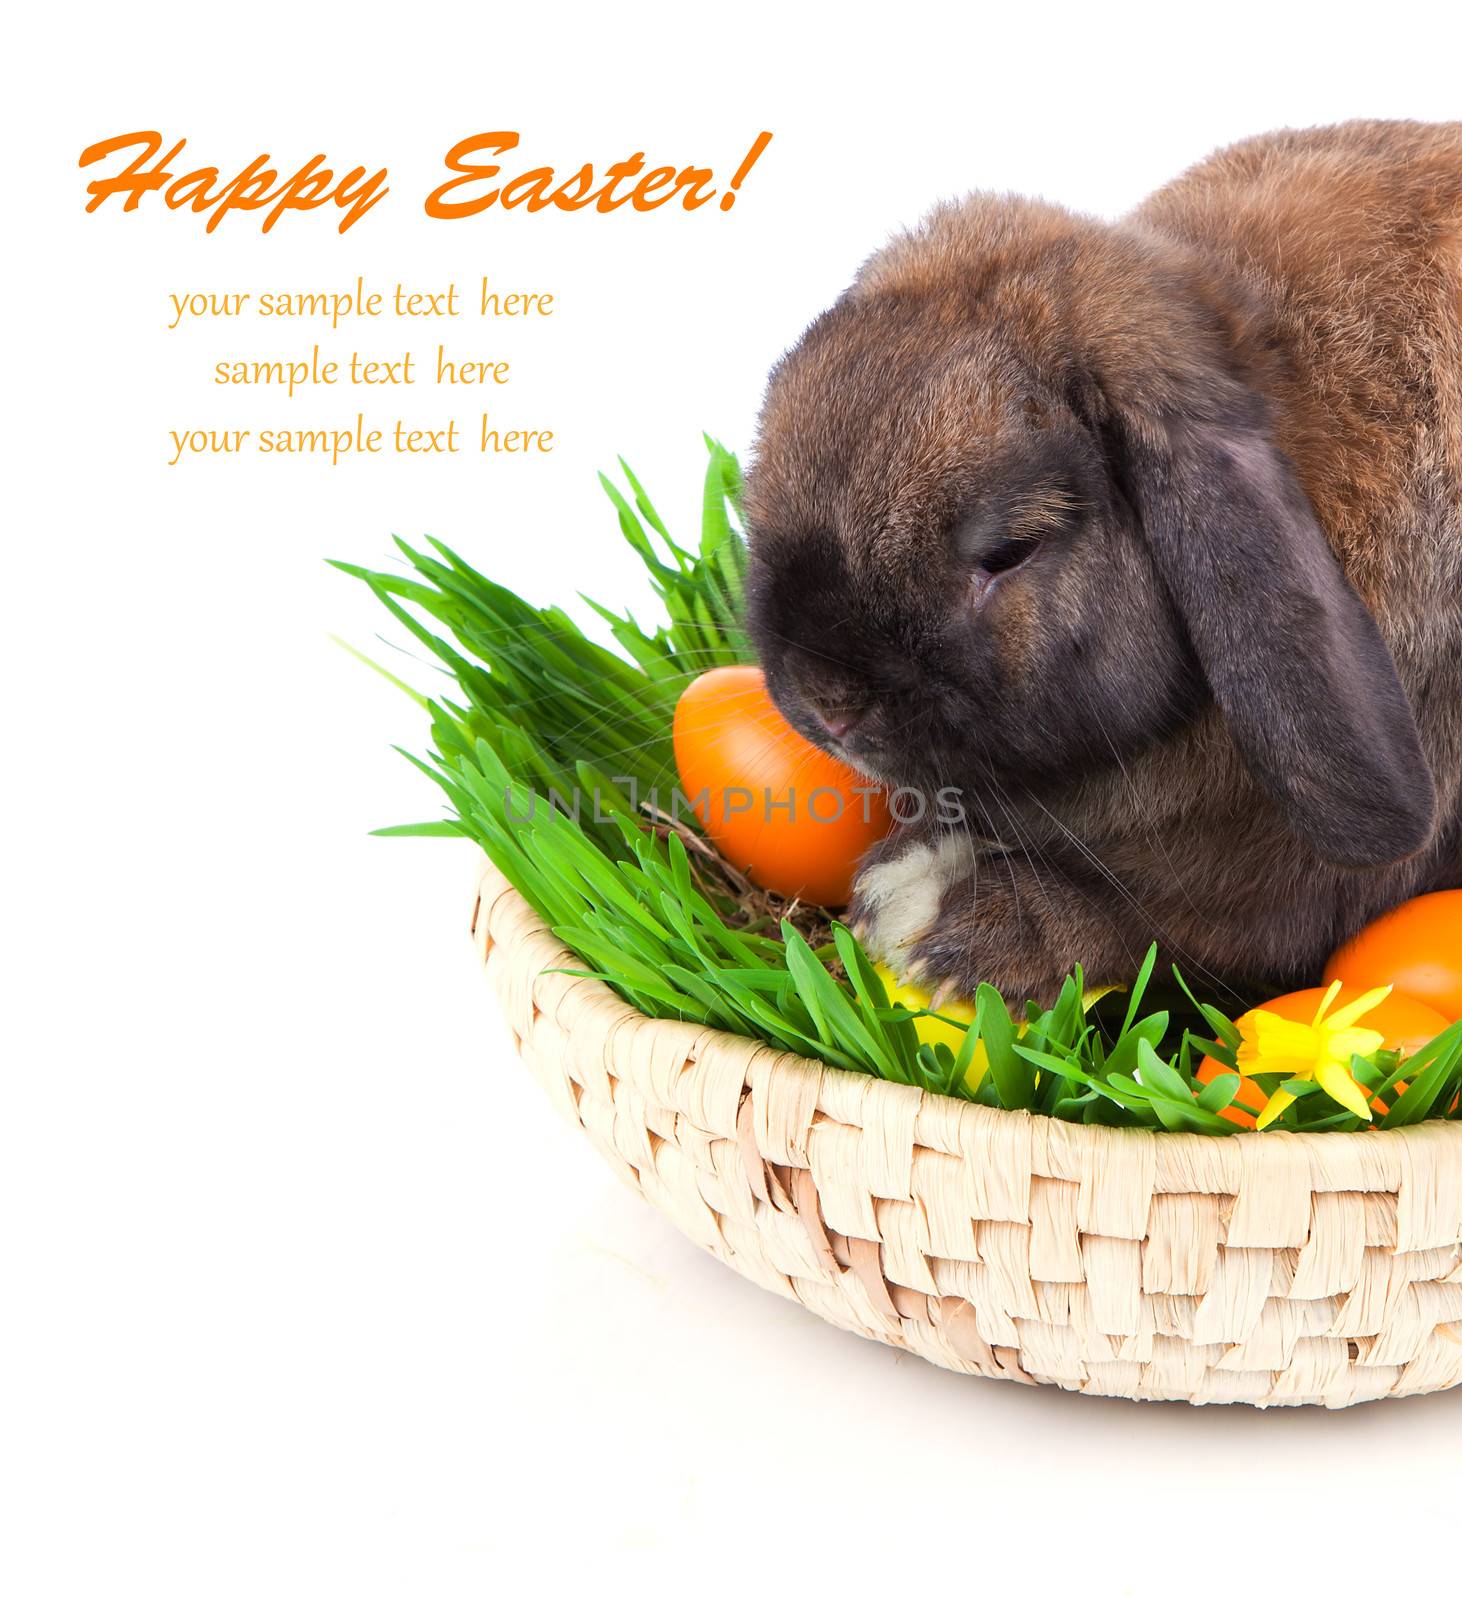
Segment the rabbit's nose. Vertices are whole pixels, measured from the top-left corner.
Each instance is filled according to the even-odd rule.
[[[857,726],[862,717],[861,712],[851,712],[844,710],[833,712],[818,710],[817,717],[831,738],[840,741]]]

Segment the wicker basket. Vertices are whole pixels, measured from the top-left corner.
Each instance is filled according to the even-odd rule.
[[[826,1067],[716,1030],[644,1017],[599,982],[549,970],[577,964],[516,892],[490,867],[482,874],[472,932],[524,1060],[614,1169],[692,1239],[747,1277],[862,1335],[905,1349],[951,1370],[1131,1398],[1343,1406],[1373,1398],[1433,1391],[1462,1382],[1462,1124],[1437,1122],[1387,1133],[1205,1136],[1106,1130],[984,1108]]]

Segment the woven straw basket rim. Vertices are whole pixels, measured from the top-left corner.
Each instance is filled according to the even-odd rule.
[[[841,1070],[693,1023],[648,1018],[589,976],[496,869],[484,863],[471,928],[523,1060],[618,1173],[696,1241],[746,1276],[861,1334],[913,1352],[952,1370],[1136,1398],[1335,1406],[1462,1384],[1462,1123],[1435,1121],[1389,1132],[1205,1135],[1093,1127],[972,1104]]]

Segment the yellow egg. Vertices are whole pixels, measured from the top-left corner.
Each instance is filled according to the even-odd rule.
[[[975,1017],[975,1006],[964,1001],[952,1000],[939,1005],[940,1017],[922,1016],[915,1019],[913,1026],[921,1044],[943,1043],[957,1056],[965,1041],[966,1028],[955,1023],[971,1024]],[[875,962],[875,969],[883,983],[890,1004],[901,1004],[913,1011],[923,1010],[931,1004],[931,994],[912,985],[900,982],[889,967]],[[985,1044],[977,1043],[965,1078],[966,1084],[972,1091],[977,1089],[988,1069],[988,1059]]]
[[[966,1028],[955,1024],[972,1024],[977,1010],[967,1001],[951,1000],[938,1006],[939,1016],[917,1016],[913,1025],[920,1044],[945,1043],[957,1057],[965,1040]],[[911,984],[900,982],[889,968],[881,963],[874,963],[874,969],[882,981],[890,1003],[903,1005],[913,1011],[923,1010],[931,1005],[931,994]],[[988,1053],[982,1039],[976,1045],[964,1079],[970,1091],[977,1090],[988,1070]],[[1083,996],[1083,1010],[1089,1010],[1102,997],[1119,989],[1121,985],[1103,985],[1087,990]],[[1025,1024],[1017,1024],[1017,1035],[1023,1033]]]

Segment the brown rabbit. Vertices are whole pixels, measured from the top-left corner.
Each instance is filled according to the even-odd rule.
[[[1211,157],[1113,225],[1043,203],[981,194],[942,209],[877,254],[772,373],[746,498],[752,555],[749,621],[776,701],[801,732],[885,782],[906,787],[903,825],[863,865],[851,910],[872,949],[908,973],[967,992],[979,979],[1042,998],[1077,961],[1093,983],[1128,979],[1152,938],[1190,971],[1259,984],[1314,981],[1328,951],[1384,907],[1423,890],[1462,885],[1462,124],[1366,123],[1259,137]]]

